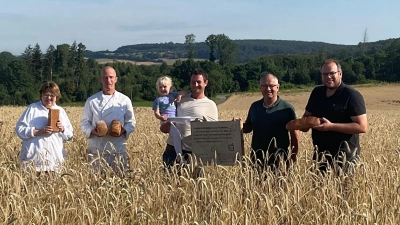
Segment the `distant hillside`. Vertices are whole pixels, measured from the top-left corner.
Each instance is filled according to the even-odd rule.
[[[344,45],[332,44],[321,42],[292,41],[284,40],[232,40],[238,45],[239,51],[236,62],[239,63],[245,63],[253,59],[268,55],[293,54],[313,54],[321,52],[333,57],[344,52],[350,52],[373,51],[386,49],[395,39],[388,39],[375,42],[371,42],[363,44],[353,45]],[[114,51],[100,51],[98,52],[86,51],[87,58],[108,59],[114,59],[131,60],[139,62],[150,62],[161,63],[165,59],[172,59],[187,58],[188,48],[186,44],[169,42],[167,43],[143,44],[129,45],[120,47]],[[209,49],[205,42],[199,42],[195,44],[195,58],[200,59],[209,59]]]

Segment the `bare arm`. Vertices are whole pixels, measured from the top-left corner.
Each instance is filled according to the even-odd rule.
[[[290,146],[292,150],[292,153],[291,158],[295,163],[297,156],[297,155],[299,148],[299,131],[297,130],[292,130],[294,131],[290,131],[290,135],[291,141]]]
[[[185,91],[180,91],[178,92],[177,93],[176,102],[180,102],[182,97],[186,96],[187,94],[187,92]]]
[[[367,133],[368,126],[367,115],[365,114],[361,114],[363,115],[355,116],[351,117],[351,118],[353,122],[351,123],[332,123],[328,120],[326,118],[322,118],[321,120],[322,124],[313,128],[322,131],[334,131],[342,133],[351,134]]]
[[[162,121],[166,121],[167,117],[165,116],[160,115],[159,110],[158,108],[154,110],[154,114],[156,118]]]

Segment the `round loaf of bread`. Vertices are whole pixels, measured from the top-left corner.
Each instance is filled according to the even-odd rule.
[[[320,119],[316,117],[312,116],[307,116],[309,117],[305,117],[296,119],[289,121],[286,125],[286,129],[290,131],[302,129],[309,129],[315,126],[321,125],[320,124]]]
[[[106,135],[108,131],[108,128],[106,122],[103,120],[98,121],[96,122],[96,126],[97,132],[99,137],[102,137]]]
[[[118,137],[121,135],[122,124],[121,123],[119,120],[113,120],[111,123],[109,135],[111,136]]]

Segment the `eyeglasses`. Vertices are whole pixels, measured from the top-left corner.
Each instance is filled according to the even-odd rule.
[[[326,76],[324,77],[329,76],[333,76],[337,73],[341,71],[332,71],[327,73],[322,73],[322,76]]]
[[[49,94],[47,93],[42,95],[44,96],[42,97],[49,98],[49,97],[52,98],[57,97],[53,94]]]
[[[279,85],[277,84],[272,84],[268,85],[260,85],[261,88],[267,88],[272,89],[277,86]]]

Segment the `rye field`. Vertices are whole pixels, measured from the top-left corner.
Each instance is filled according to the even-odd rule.
[[[400,224],[400,137],[398,133],[400,128],[400,85],[386,85],[373,87],[358,87],[366,101],[369,124],[368,132],[360,137],[362,146],[361,159],[352,179],[331,174],[323,178],[313,172],[312,151],[310,132],[300,134],[300,148],[297,162],[287,174],[269,174],[263,177],[246,164],[247,158],[243,166],[221,167],[204,167],[204,176],[196,178],[192,175],[195,165],[190,165],[179,175],[163,171],[161,156],[165,146],[166,136],[159,131],[159,123],[154,117],[150,108],[134,107],[137,123],[136,131],[130,136],[127,146],[130,159],[130,175],[122,179],[116,176],[99,177],[93,174],[86,163],[86,151],[87,141],[78,126],[83,108],[75,107],[65,107],[74,128],[74,139],[64,145],[68,154],[64,169],[60,175],[36,177],[34,173],[21,172],[19,161],[21,142],[14,132],[15,124],[26,107],[0,107],[0,224],[7,224]],[[248,108],[252,102],[261,98],[260,94],[232,95],[226,102],[218,105],[220,120],[230,120],[234,117],[246,117]],[[299,118],[303,113],[310,92],[282,93],[280,97],[293,104]],[[252,133],[244,135],[246,156],[248,156]]]

